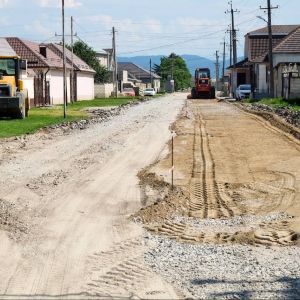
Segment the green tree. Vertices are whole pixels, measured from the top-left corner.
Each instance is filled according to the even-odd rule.
[[[90,67],[96,71],[95,78],[95,82],[98,83],[105,83],[109,81],[110,79],[110,72],[105,67],[101,65],[96,55],[96,50],[95,52],[92,48],[82,41],[78,41],[74,43],[73,48],[74,54],[81,58],[83,61],[87,63]]]
[[[162,56],[160,65],[155,64],[153,68],[155,72],[159,74],[162,78],[163,83],[165,83],[168,77],[172,75],[173,73],[173,78],[175,82],[175,90],[178,90],[187,88],[191,86],[191,75],[189,70],[184,59],[174,53],[172,53],[167,57],[163,57]]]

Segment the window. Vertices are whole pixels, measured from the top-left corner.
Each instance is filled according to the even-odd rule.
[[[16,71],[16,67],[15,69],[16,64],[16,60],[14,59],[0,59],[0,73],[2,73],[4,77],[5,76],[14,76]]]

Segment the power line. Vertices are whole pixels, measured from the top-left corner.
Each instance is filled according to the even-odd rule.
[[[200,38],[208,36],[216,33],[223,32],[225,31],[223,30],[218,30],[218,31],[205,34],[206,35],[195,37],[196,38],[192,38],[179,42],[178,42],[162,45],[155,47],[144,49],[139,50],[130,52],[127,52],[121,53],[122,55],[127,54],[137,53],[146,51],[150,50],[154,50],[163,48],[180,44],[185,43],[191,41],[199,40]]]

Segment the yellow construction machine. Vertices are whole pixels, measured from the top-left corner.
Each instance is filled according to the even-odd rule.
[[[28,116],[29,106],[28,91],[24,88],[24,84],[22,79],[21,81],[21,75],[22,69],[26,69],[26,61],[22,60],[17,56],[0,56],[0,117],[6,117],[23,119]]]

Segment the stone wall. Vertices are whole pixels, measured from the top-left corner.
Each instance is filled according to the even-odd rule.
[[[299,99],[300,97],[300,78],[291,78],[290,85],[290,94],[289,98],[292,99]]]
[[[95,84],[95,98],[106,98],[110,97],[113,91],[113,85],[112,83],[109,83],[105,84]]]

